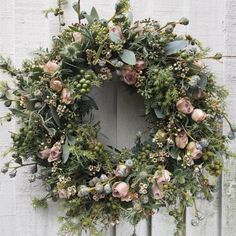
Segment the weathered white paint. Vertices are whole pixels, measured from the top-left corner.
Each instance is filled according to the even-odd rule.
[[[134,15],[134,19],[151,17],[163,22],[177,20],[184,15],[190,19],[190,25],[186,27],[177,27],[178,33],[190,33],[200,39],[207,46],[212,47],[212,53],[219,51],[223,52],[227,55],[236,55],[236,19],[235,15],[236,5],[235,0],[213,0],[205,1],[183,0],[131,0]],[[55,5],[56,0],[46,0],[42,1],[34,0],[0,0],[0,53],[11,56],[16,65],[20,65],[21,60],[30,56],[30,52],[40,47],[50,46],[51,37],[58,32],[57,20],[51,15],[47,21],[41,13],[42,9]],[[55,203],[51,203],[48,210],[34,211],[30,203],[31,196],[43,194],[40,183],[28,184],[26,170],[20,172],[18,178],[10,180],[8,176],[0,175],[0,236],[53,236],[57,234],[58,226],[55,216],[59,213]],[[126,146],[132,147],[136,132],[140,129],[145,129],[145,123],[140,116],[143,112],[142,101],[136,96],[131,96],[122,85],[111,82],[101,90],[95,90],[93,94],[97,99],[100,110],[94,116],[101,121],[102,133],[106,134],[107,138],[100,136],[104,141],[118,147]],[[198,205],[205,215],[206,219],[197,227],[192,227],[190,222],[193,215],[191,209],[187,209],[186,218],[187,225],[186,236],[194,236],[201,235],[208,236],[212,235],[233,236],[236,231],[236,164],[234,160],[226,161],[227,168],[219,186],[220,191],[211,203],[198,200]],[[235,73],[236,63],[234,58],[226,58],[223,64],[213,62],[209,64],[219,78],[219,83],[224,84],[229,88],[230,95],[228,101],[230,118],[235,121],[236,108],[234,104],[236,100],[236,84]],[[152,218],[152,235],[173,236],[173,223],[170,217],[162,210]],[[115,0],[82,0],[82,8],[88,10],[94,5],[105,19],[112,16]],[[8,131],[15,129],[14,121],[0,128],[0,152],[11,143]],[[129,236],[132,232],[132,228],[126,223],[122,223],[116,227],[116,235]],[[138,226],[136,232],[138,236],[150,235],[149,223],[143,221]],[[70,23],[78,19],[71,8],[71,0],[70,5],[66,7],[66,22]],[[4,107],[0,105],[0,117],[7,111]],[[112,229],[107,232],[107,235],[114,235]],[[6,75],[1,75],[1,79],[8,79]],[[0,158],[0,164],[5,161]],[[232,144],[232,150],[236,151]]]

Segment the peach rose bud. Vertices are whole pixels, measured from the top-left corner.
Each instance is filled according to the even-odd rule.
[[[187,150],[190,154],[190,158],[194,160],[196,160],[202,157],[203,154],[201,150],[197,149],[197,146],[195,142],[190,142],[187,147]]]
[[[129,187],[127,183],[123,182],[119,181],[121,182],[115,182],[112,187],[112,195],[117,198],[125,198],[127,195],[129,191]]]
[[[136,63],[135,68],[137,71],[141,71],[145,69],[146,66],[144,61],[142,60],[138,60]]]
[[[62,189],[58,190],[58,192],[59,198],[64,199],[69,199],[70,197],[70,195],[66,189]]]
[[[191,116],[194,121],[197,122],[201,122],[205,120],[207,116],[205,112],[200,109],[194,109],[194,110]]]
[[[39,158],[44,159],[42,160],[48,159],[48,158],[50,154],[50,149],[48,148],[45,149],[39,152]]]
[[[153,184],[152,189],[153,194],[153,198],[159,200],[157,199],[162,199],[164,196],[162,192],[158,186],[157,184]]]
[[[167,170],[163,170],[161,174],[162,175],[160,175],[156,178],[156,182],[158,185],[163,184],[165,184],[169,182],[171,178],[170,176],[170,172]]]
[[[54,145],[50,150],[50,154],[48,160],[48,162],[51,162],[59,160],[61,153],[60,147],[58,145]]]
[[[52,78],[54,79],[51,79],[50,83],[50,87],[53,91],[60,92],[62,90],[63,86],[61,81],[59,80],[61,79],[56,78]]]
[[[179,133],[178,133],[175,139],[176,146],[181,149],[183,149],[187,146],[188,142],[188,138],[187,134],[183,131]]]
[[[44,65],[43,69],[45,73],[53,74],[54,73],[58,70],[59,70],[60,66],[56,63],[51,61],[49,61]]]
[[[176,106],[177,110],[182,113],[187,114],[191,114],[194,108],[193,107],[189,100],[185,98],[181,98],[181,99],[177,101]]]
[[[122,70],[122,74],[123,80],[126,84],[130,85],[134,85],[136,83],[137,79],[137,75],[135,70],[133,70],[133,68],[129,66],[125,66]]]
[[[71,97],[71,93],[67,88],[63,88],[61,96],[62,100],[62,102],[68,105],[68,104],[72,104],[74,101]]]
[[[81,43],[82,42],[84,37],[83,36],[80,32],[74,32],[73,35],[74,41],[78,43]]]

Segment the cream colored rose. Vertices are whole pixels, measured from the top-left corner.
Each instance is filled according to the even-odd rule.
[[[176,146],[181,149],[184,149],[188,143],[188,138],[187,134],[183,131],[179,133],[178,133],[175,139]]]
[[[191,116],[194,121],[197,122],[201,122],[205,120],[207,116],[205,112],[200,109],[194,109],[194,110]]]
[[[44,72],[47,73],[52,74],[56,72],[58,69],[59,71],[60,66],[56,63],[51,61],[48,61],[43,67]]]
[[[55,78],[51,79],[50,83],[50,87],[53,91],[60,92],[61,91],[63,87],[62,83],[59,78]]]
[[[186,98],[181,98],[181,99],[177,101],[176,106],[177,110],[182,113],[187,114],[191,114],[194,108],[193,107],[190,101]]]

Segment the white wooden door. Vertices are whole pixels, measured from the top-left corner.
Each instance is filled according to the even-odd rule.
[[[212,47],[212,53],[220,51],[225,55],[236,56],[236,0],[131,0],[134,15],[134,19],[150,17],[154,19],[158,19],[162,22],[177,20],[184,16],[190,19],[190,25],[186,27],[177,27],[178,33],[190,33],[201,40],[205,46]],[[31,52],[41,46],[50,47],[51,37],[59,32],[57,21],[53,16],[46,20],[42,14],[42,10],[55,5],[56,0],[0,0],[0,54],[12,57],[15,64],[19,66],[23,58],[30,57]],[[32,196],[43,194],[40,182],[28,184],[27,170],[23,170],[15,179],[11,179],[7,176],[0,175],[0,236],[56,236],[58,228],[56,217],[59,212],[55,203],[51,203],[48,210],[33,210],[31,203]],[[97,119],[101,120],[102,132],[109,138],[104,141],[118,147],[126,146],[131,148],[136,132],[140,129],[145,129],[145,123],[142,117],[143,111],[142,100],[136,96],[131,96],[127,90],[121,84],[112,82],[105,85],[103,89],[94,91],[100,110],[96,115]],[[186,236],[236,236],[236,160],[225,161],[227,168],[219,182],[218,191],[211,203],[199,199],[198,206],[204,215],[204,219],[198,227],[192,227],[191,222],[193,215],[191,209],[186,210]],[[209,65],[219,78],[219,83],[225,85],[229,89],[228,110],[231,120],[236,122],[236,59],[232,57],[226,57],[223,64],[213,62]],[[174,227],[173,220],[162,210],[148,222],[144,221],[139,224],[136,231],[137,236],[172,236]],[[115,0],[81,0],[83,9],[88,10],[94,5],[104,18],[112,16]],[[9,131],[15,129],[15,122],[0,127],[0,151],[2,152],[10,143]],[[130,236],[133,230],[129,224],[122,222],[115,229],[108,230],[107,235],[120,236]],[[75,22],[77,18],[71,7],[71,2],[66,8],[66,23]],[[0,104],[0,117],[7,111],[4,107]],[[232,151],[236,151],[235,142],[231,143]],[[8,79],[6,75],[1,74],[1,79]],[[1,158],[0,163],[7,161]]]

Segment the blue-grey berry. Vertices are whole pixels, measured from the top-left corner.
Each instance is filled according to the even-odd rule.
[[[104,186],[104,191],[106,194],[110,194],[112,191],[111,185],[109,183]]]
[[[95,186],[95,189],[97,193],[102,193],[104,189],[102,184],[101,183],[97,183]]]
[[[126,159],[125,165],[130,168],[132,168],[134,163],[133,164],[133,160],[129,159],[127,161]]]

